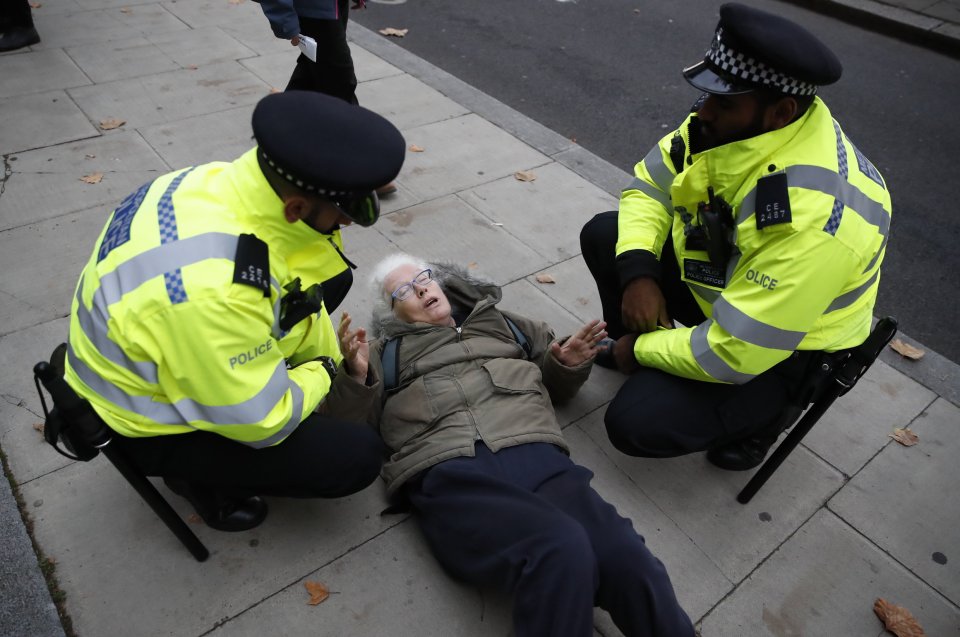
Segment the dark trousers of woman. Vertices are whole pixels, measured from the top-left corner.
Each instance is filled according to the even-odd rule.
[[[622,517],[589,486],[593,473],[573,463],[558,447],[544,443],[522,444],[493,453],[481,442],[476,444],[476,457],[461,457],[445,461],[419,474],[405,489],[427,541],[440,563],[452,576],[472,584],[492,587],[512,595],[515,637],[588,637],[593,635],[593,606],[606,609],[625,636],[691,637],[695,634],[690,620],[679,605],[664,565],[653,556],[628,519]]]
[[[757,435],[777,435],[771,431],[814,360],[815,352],[795,353],[785,361],[741,386],[690,380],[650,368],[642,367],[628,377],[606,411],[605,420],[608,435],[613,445],[624,454],[645,457],[673,457],[703,450],[741,438]],[[617,211],[596,214],[582,229],[580,238],[583,257],[597,284],[608,331],[614,339],[626,333],[621,318],[622,294],[615,261],[615,248],[618,236]],[[671,240],[667,240],[661,255],[661,287],[670,317],[690,328],[706,320],[689,289],[681,279]]]
[[[384,446],[371,427],[313,414],[301,423],[293,433],[278,445],[257,449],[213,433],[199,431],[183,434],[138,438],[115,436],[112,444],[119,444],[137,467],[147,475],[182,480],[194,485],[209,487],[224,495],[239,498],[257,495],[310,498],[336,498],[358,492],[372,483],[378,476],[382,461]]]
[[[346,35],[350,0],[338,0],[338,20],[325,20],[299,16],[301,34],[311,37],[317,42],[317,62],[311,62],[303,53],[299,56],[294,70],[285,90],[302,90],[313,91],[339,98],[351,104],[358,104],[355,92],[357,85],[353,62]]]

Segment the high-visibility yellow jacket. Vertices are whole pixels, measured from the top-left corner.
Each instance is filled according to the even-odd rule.
[[[869,332],[891,217],[891,200],[882,176],[841,130],[822,101],[817,97],[805,115],[785,128],[692,154],[689,129],[697,116],[691,115],[675,133],[666,136],[635,168],[635,178],[620,197],[617,256],[622,283],[652,273],[665,242],[672,240],[682,277],[708,319],[700,325],[642,334],[635,343],[635,355],[639,363],[687,378],[742,384],[788,357],[795,350],[835,351],[860,344]],[[713,268],[706,251],[688,248],[687,233],[696,232],[698,204],[707,201],[708,185],[732,207],[735,226],[731,231],[733,247],[728,262]],[[785,217],[782,198],[768,196],[769,179],[758,197],[760,179],[777,174],[786,179],[791,218]]]
[[[121,435],[141,437],[207,430],[256,447],[271,446],[286,437],[314,410],[331,388],[331,375],[316,358],[324,356],[341,363],[337,335],[324,308],[283,332],[279,326],[280,302],[286,284],[300,276],[303,288],[329,278],[345,265],[330,243],[340,237],[321,234],[301,222],[290,224],[284,219],[282,203],[259,169],[254,148],[232,163],[215,162],[164,175],[133,193],[114,211],[80,277],[71,313],[66,380]],[[253,234],[268,245],[269,272],[259,271],[237,252],[243,234]]]

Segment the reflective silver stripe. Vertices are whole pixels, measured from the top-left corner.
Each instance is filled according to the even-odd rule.
[[[686,284],[694,293],[708,303],[712,304],[716,299],[720,297],[721,291],[698,284],[698,283],[687,281]]]
[[[224,233],[206,233],[157,246],[133,257],[120,265],[113,271],[101,276],[98,294],[102,291],[103,302],[109,305],[119,301],[123,295],[132,291],[144,283],[171,270],[213,258],[235,259],[238,241],[238,236]]]
[[[205,421],[215,425],[254,425],[262,421],[283,397],[288,389],[301,392],[300,402],[302,411],[302,391],[288,376],[285,361],[280,361],[266,385],[254,396],[248,400],[230,405],[218,406],[207,405],[185,398],[171,404],[154,401],[150,396],[130,395],[92,371],[75,353],[70,346],[70,363],[82,381],[100,396],[124,409],[138,414],[159,424],[192,426],[192,421]]]
[[[817,191],[838,199],[869,223],[877,227],[885,240],[888,235],[890,223],[890,215],[881,204],[871,199],[858,188],[833,171],[822,167],[810,165],[797,165],[786,168],[788,186]],[[741,223],[755,212],[756,189],[754,188],[743,198],[737,217],[737,224]]]
[[[670,195],[660,190],[648,183],[638,178],[636,178],[623,190],[637,190],[647,195],[658,202],[672,215],[672,209]]]
[[[873,269],[877,262],[883,254],[888,241],[889,236],[884,236],[881,245],[877,251],[872,258],[870,262],[867,266],[862,272],[865,273]]]
[[[157,367],[154,363],[146,361],[135,361],[129,358],[122,348],[108,336],[107,313],[105,304],[98,304],[95,297],[92,312],[87,310],[82,300],[83,279],[82,278],[77,290],[77,298],[78,308],[76,314],[80,329],[100,354],[114,364],[127,370],[137,375],[147,383],[154,384],[158,381]]]
[[[793,351],[806,336],[805,332],[781,329],[762,322],[746,314],[721,297],[712,305],[712,319],[731,335],[742,341],[765,348]]]
[[[293,403],[292,412],[290,418],[281,430],[265,439],[257,441],[253,441],[244,443],[255,448],[264,448],[270,446],[279,442],[289,435],[300,425],[304,398],[302,389],[295,383],[291,382],[290,386]]]
[[[691,333],[690,344],[695,359],[704,371],[717,380],[738,384],[743,384],[753,379],[755,376],[736,371],[711,350],[708,341],[708,332],[714,321],[709,319],[693,329]]]
[[[654,146],[644,159],[643,162],[652,179],[662,191],[669,193],[675,176],[665,164],[659,146]]]
[[[158,375],[156,365],[147,361],[133,361],[108,335],[109,306],[121,300],[123,295],[131,292],[150,279],[164,274],[168,263],[175,261],[177,268],[211,258],[235,259],[238,237],[222,233],[210,233],[159,246],[128,260],[100,279],[100,286],[93,295],[91,309],[87,310],[82,298],[82,283],[78,286],[77,295],[78,307],[77,312],[78,324],[85,335],[104,358],[140,377],[146,383],[153,384],[157,382]]]
[[[843,294],[834,300],[827,309],[825,313],[829,313],[850,306],[866,293],[875,283],[879,275],[879,268],[870,279],[853,290]]]
[[[890,220],[890,215],[881,204],[871,199],[858,188],[844,179],[838,174],[823,167],[808,165],[799,165],[787,168],[788,182],[789,186],[818,191],[837,198],[847,207],[851,209],[869,223],[879,228],[880,233],[884,238],[888,235]]]

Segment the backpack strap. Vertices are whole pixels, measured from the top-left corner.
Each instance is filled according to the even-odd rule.
[[[399,381],[399,361],[398,352],[400,341],[402,337],[394,337],[387,340],[384,345],[381,352],[381,360],[384,377],[383,379],[385,391],[389,392],[397,388]]]
[[[520,329],[506,314],[502,314],[502,315],[511,331],[517,343],[523,350],[527,359],[531,358],[532,348],[523,332]]]

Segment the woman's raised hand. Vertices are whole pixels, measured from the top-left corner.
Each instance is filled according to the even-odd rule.
[[[562,344],[555,342],[551,344],[551,352],[560,363],[568,367],[573,367],[581,364],[594,357],[597,352],[597,346],[607,335],[605,322],[601,320],[593,320],[583,326]]]

